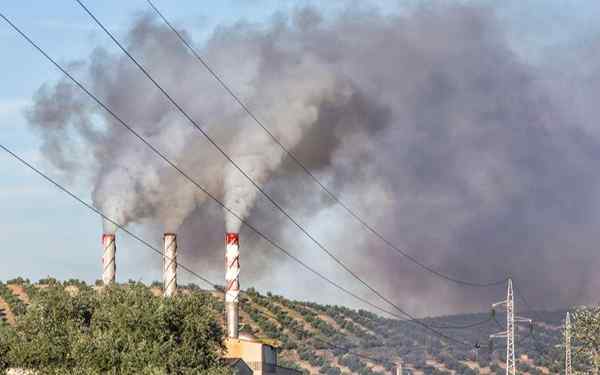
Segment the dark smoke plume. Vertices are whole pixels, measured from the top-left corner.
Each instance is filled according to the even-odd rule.
[[[566,101],[575,99],[558,90],[550,69],[531,66],[512,50],[504,31],[490,9],[468,5],[423,7],[397,17],[372,12],[347,11],[333,20],[325,20],[315,9],[301,9],[265,25],[239,24],[219,27],[200,48],[201,52],[283,144],[290,148],[326,185],[385,236],[423,262],[457,278],[486,281],[511,274],[532,302],[541,308],[597,301],[600,282],[598,187],[595,166],[600,149],[584,116],[575,116]],[[173,96],[242,167],[305,226],[357,272],[409,310],[421,315],[487,308],[488,303],[502,298],[503,289],[480,290],[452,285],[426,273],[385,246],[330,200],[246,115],[158,21],[148,16],[137,18],[126,36],[128,47]],[[94,204],[125,225],[133,223],[161,225],[168,231],[179,231],[185,261],[222,276],[223,232],[240,228],[199,191],[161,161],[65,80],[40,88],[28,113],[31,126],[43,137],[43,152],[68,178],[80,178],[90,185]],[[122,54],[98,48],[86,61],[76,66],[93,92],[199,182],[220,197],[231,208],[311,264],[343,282],[351,282],[264,199],[164,98]],[[251,233],[242,229],[242,286],[257,283],[294,296],[344,303],[334,291],[310,295],[313,290],[329,290]]]

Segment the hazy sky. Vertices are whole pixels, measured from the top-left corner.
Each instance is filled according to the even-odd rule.
[[[2,257],[0,261],[0,280],[21,276],[35,280],[49,275],[60,279],[77,278],[91,282],[100,277],[100,246],[101,222],[97,216],[23,167],[7,155],[0,153],[0,226],[2,230]],[[586,50],[586,44],[600,38],[600,2],[545,0],[511,1],[472,1],[491,8],[511,47],[524,62],[536,69],[563,74],[565,66],[586,75],[586,63],[578,64],[569,53],[562,56],[557,51]],[[85,199],[90,200],[90,187],[63,177],[40,153],[40,138],[27,124],[24,113],[36,91],[43,83],[56,81],[61,75],[46,60],[29,46],[4,23],[0,22],[1,73],[0,90],[0,142],[14,150],[76,191]],[[115,48],[75,2],[66,0],[48,2],[7,0],[0,3],[0,11],[10,18],[53,56],[63,63],[86,59],[94,48],[102,46],[111,51]],[[156,0],[156,4],[169,18],[192,34],[197,42],[210,36],[216,27],[233,24],[241,20],[257,23],[269,21],[278,12],[285,15],[302,6],[311,5],[333,19],[351,5],[342,1],[170,1]],[[135,279],[148,282],[160,279],[160,260],[141,245],[123,235],[119,237],[117,257],[117,280]],[[316,280],[311,280],[310,287],[325,290],[317,295],[294,282],[304,271],[291,263],[284,266],[290,280],[278,285],[268,278],[246,275],[242,287],[252,284],[295,298],[312,299],[330,303],[352,303],[349,299],[341,296]],[[86,2],[101,20],[119,33],[125,33],[136,15],[149,9],[145,1],[90,1]],[[418,1],[375,1],[363,6],[377,8],[385,15],[411,11]],[[419,307],[419,297],[413,297],[409,305],[419,314],[455,311],[455,307],[436,307],[431,309]],[[194,263],[196,268],[215,281],[225,276],[221,269]],[[350,282],[335,266],[329,265],[324,267],[334,279]],[[470,310],[487,310],[486,299],[481,297],[477,303],[469,306]],[[592,134],[600,135],[600,130],[594,122],[580,125]],[[560,92],[567,97],[585,94],[566,86]],[[502,291],[496,290],[488,297],[491,301],[500,299]],[[160,232],[149,239],[160,246]],[[134,225],[131,230],[148,235],[146,230]],[[221,258],[216,254],[211,264],[220,264]],[[196,281],[182,273],[182,281]],[[562,302],[546,301],[548,306],[556,306]],[[441,292],[454,287],[441,286]],[[598,263],[600,254],[590,261]],[[353,287],[367,297],[357,285]],[[570,299],[570,303],[587,302]],[[436,293],[429,293],[428,302]],[[316,259],[307,257],[309,264]]]

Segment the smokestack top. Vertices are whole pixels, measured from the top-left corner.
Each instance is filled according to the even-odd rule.
[[[169,237],[171,236],[176,237],[176,233],[170,232],[165,232],[163,236],[163,238],[165,237]]]
[[[111,233],[104,233],[102,236],[102,241],[105,241],[107,239],[113,239],[115,238],[115,234]]]
[[[228,245],[238,245],[239,247],[239,235],[238,233],[228,232],[230,233],[226,233],[225,238],[227,246]]]

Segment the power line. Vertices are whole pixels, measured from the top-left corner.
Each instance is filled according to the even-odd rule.
[[[497,319],[495,315],[494,314],[493,319],[495,323],[499,328],[499,329],[503,330],[504,328],[505,327],[501,325],[501,324]]]
[[[163,252],[146,241],[109,217],[102,212],[86,202],[41,171],[0,143],[0,148],[17,160],[32,170],[47,181],[83,205],[114,225],[133,238],[154,252],[162,256],[165,256]],[[387,361],[363,355],[359,353],[355,353],[346,348],[342,348],[334,344],[314,336],[315,340],[316,339],[332,347],[332,348],[345,350],[347,353],[367,359],[387,362]],[[176,262],[178,266],[188,272],[213,288],[217,284],[212,282],[179,262]],[[260,312],[264,315],[273,315]]]
[[[329,349],[336,349],[341,350],[348,354],[361,358],[381,363],[385,363],[393,365],[397,364],[381,358],[374,357],[359,353],[351,350],[350,348],[337,345],[331,342],[321,338],[315,335],[309,337],[313,339],[321,342],[331,347]],[[262,310],[257,311],[262,315],[271,318],[279,324],[283,326],[278,317],[268,311]]]
[[[125,227],[106,215],[101,211],[85,201],[57,182],[46,174],[0,143],[0,148],[44,179],[72,198],[104,219],[113,224],[121,230],[154,252],[164,257],[164,253],[139,236],[129,230]],[[386,363],[396,365],[393,363],[381,358],[377,358],[354,352],[350,349],[345,347],[339,346],[321,338],[314,336],[313,338],[327,345],[332,349],[336,349],[341,350],[348,354],[370,360],[375,362]],[[205,283],[214,288],[217,284],[202,276],[179,262],[176,262],[178,266]],[[271,314],[264,311],[259,311],[262,315],[269,316],[279,322],[279,320]]]
[[[533,342],[535,348],[542,357],[545,357],[549,359],[553,358],[547,355],[550,353],[551,348],[547,346],[546,349],[543,344],[541,344],[539,340],[536,336],[533,329],[531,333],[531,334],[531,338]]]
[[[341,267],[356,280],[389,305],[393,307],[404,314],[407,314],[393,302],[359,276],[343,262],[330,251],[313,236],[301,225],[249,176],[200,126],[172,97],[149,73],[95,16],[80,0],[75,0],[94,21],[130,59],[155,86],[190,123],[193,127],[199,131],[239,172],[243,174],[248,181],[265,197],[288,219],[308,238]]]
[[[347,354],[372,361],[376,363],[380,363],[389,364],[395,366],[398,364],[385,359],[366,355],[353,351],[349,348],[337,345],[331,342],[321,338],[315,335],[310,337],[313,339],[319,341],[327,345],[331,348],[336,349],[343,351]],[[273,314],[267,311],[259,310],[259,313],[272,319],[279,323],[281,325],[280,319]],[[428,350],[429,346],[424,346],[420,347],[414,347],[411,349],[424,349]],[[492,319],[490,318],[484,322],[488,322]],[[472,325],[471,327],[465,327],[467,328],[475,327]],[[482,321],[477,324],[481,325]]]
[[[492,321],[493,318],[490,313],[490,316],[486,319],[472,323],[463,325],[450,325],[440,326],[429,323],[429,326],[436,329],[467,329],[476,327],[484,325]]]
[[[392,249],[398,253],[423,269],[445,280],[461,285],[475,287],[489,287],[503,284],[507,281],[507,277],[501,280],[482,283],[463,280],[447,275],[421,262],[417,259],[395,245],[369,224],[345,203],[338,198],[332,191],[325,186],[295,154],[283,145],[282,143],[249,108],[233,91],[224,80],[206,61],[172,24],[167,19],[159,9],[153,4],[151,0],[147,0],[148,4],[170,29],[174,32],[177,37],[193,55],[215,79],[228,94],[232,97],[254,122],[260,126],[268,135],[282,150],[289,157],[335,202],[343,208],[356,220],[365,228]]]
[[[347,354],[372,361],[376,363],[386,363],[391,365],[396,366],[397,364],[382,358],[373,357],[360,353],[353,351],[349,348],[337,345],[330,342],[319,337],[316,336],[312,338],[325,344],[330,346],[331,348],[336,349],[343,351]]]
[[[120,123],[151,148],[168,163],[186,176],[181,170],[130,127],[104,104],[84,86],[64,69],[64,68],[53,59],[6,17],[0,12],[0,18],[2,18],[33,46],[96,102],[116,119]],[[70,196],[122,230],[154,251],[162,255],[163,253],[138,236],[128,230],[123,226],[77,196],[7,148],[0,143],[2,149],[26,166]],[[396,314],[380,307],[357,295],[318,272],[274,242],[253,226],[246,222],[240,219],[241,222],[273,246],[314,274],[331,285],[361,302],[373,308],[400,319],[404,319]],[[412,321],[428,329],[441,337],[453,340],[451,337],[438,332],[424,324],[418,321],[415,317],[400,309],[399,311],[406,316]],[[209,192],[196,183],[194,183],[210,197],[225,209],[237,217],[238,216]],[[186,270],[206,283],[210,285],[216,285],[185,266],[181,265],[182,269]],[[193,182],[191,178],[187,178]]]
[[[273,241],[267,236],[226,206],[217,198],[188,175],[149,142],[126,123],[105,104],[67,71],[9,19],[4,14],[0,13],[0,17],[4,20],[22,37],[95,102],[115,119],[118,123],[124,127],[147,146],[163,160],[177,171],[189,181],[204,192],[209,197],[248,228],[275,248],[327,283],[346,294],[359,301],[379,311],[399,319],[417,324],[428,330],[438,336],[453,342],[468,346],[472,346],[469,343],[452,337],[440,332],[424,323],[395,304],[392,306],[408,319],[406,319],[393,312],[383,308],[361,297],[323,275]],[[46,179],[51,182],[88,207],[93,209],[96,213],[100,214],[100,212],[73,194],[43,173],[24,161],[2,145],[3,149]],[[126,233],[132,233],[128,231],[118,223],[113,220],[108,220],[112,223],[123,229]],[[207,283],[212,284],[207,279]],[[189,272],[191,270],[184,268]]]
[[[2,144],[0,144],[0,148],[21,163],[33,171],[41,177],[68,195],[72,198],[104,219],[111,223],[142,244],[154,252],[164,257],[164,253],[139,236],[132,232],[122,225],[106,215],[101,211],[79,197],[68,189],[57,182],[39,169],[34,166]],[[416,323],[431,331],[441,337],[461,344],[470,345],[470,344],[453,338],[442,333],[437,332],[425,324],[414,318],[411,318],[410,322]],[[177,262],[177,265],[213,288],[217,284],[202,276],[179,262]],[[396,314],[388,313],[400,319]],[[1,13],[0,17],[4,17]]]
[[[356,280],[388,304],[398,309],[393,302],[364,280],[345,264],[322,244],[301,225],[244,171],[207,133],[172,97],[150,74],[94,15],[80,0],[75,0],[94,21],[113,41],[130,59],[144,74],[165,96],[192,125],[196,129],[201,132],[204,136],[248,181],[309,239]]]
[[[180,173],[184,177],[198,188],[225,210],[240,221],[244,225],[266,241],[271,245],[312,273],[336,288],[357,300],[369,306],[392,316],[399,317],[396,314],[378,306],[357,295],[333,281],[314,269],[279,245],[247,221],[242,219],[239,215],[228,207],[216,197],[182,170],[173,162],[125,122],[103,102],[86,88],[82,83],[75,78],[14,24],[0,12],[0,18],[2,18],[15,30],[67,77],[116,120],[121,125],[147,146],[164,161]],[[411,315],[407,314],[405,315],[411,317]]]

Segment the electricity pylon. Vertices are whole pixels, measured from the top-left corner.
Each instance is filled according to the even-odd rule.
[[[565,337],[565,375],[572,375],[571,352],[571,328],[570,315],[567,311],[565,322],[565,333],[564,331]]]
[[[490,335],[490,339],[499,338],[506,338],[506,375],[516,375],[515,346],[515,322],[527,322],[531,324],[533,320],[519,317],[515,319],[514,308],[514,298],[512,280],[510,277],[508,281],[506,300],[501,301],[493,304],[492,307],[494,309],[499,306],[505,305],[507,314],[506,319],[506,331],[505,331]]]

